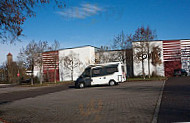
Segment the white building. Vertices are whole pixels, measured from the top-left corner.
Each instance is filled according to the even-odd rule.
[[[73,76],[73,80],[76,80],[79,76],[89,64],[94,64],[95,62],[95,52],[96,48],[92,46],[82,46],[84,47],[79,47],[64,49],[58,51],[59,57],[59,77],[60,81],[67,81],[72,80],[72,74]],[[73,66],[72,63],[68,64],[67,65],[65,59],[68,58],[70,59],[68,60],[72,60],[71,63],[73,61]],[[72,72],[72,66],[73,68],[73,75]]]

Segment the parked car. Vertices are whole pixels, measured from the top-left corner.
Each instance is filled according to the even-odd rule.
[[[175,69],[174,72],[174,76],[187,76],[188,74],[185,69]]]
[[[26,80],[22,80],[21,79],[20,84],[30,84],[31,83],[31,79],[24,79]]]
[[[91,65],[86,68],[82,74],[75,82],[75,87],[78,88],[83,88],[87,86],[98,85],[109,85],[111,86],[116,85],[120,82],[122,82],[126,81],[126,75],[125,71],[124,66],[121,62],[114,62],[110,63],[102,64],[97,64]]]

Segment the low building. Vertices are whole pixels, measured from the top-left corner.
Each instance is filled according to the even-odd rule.
[[[190,40],[163,40],[159,41],[150,41],[149,44],[149,51],[150,55],[153,51],[153,48],[156,47],[160,48],[159,54],[160,63],[156,64],[153,64],[153,60],[155,60],[151,55],[150,60],[150,73],[151,75],[155,74],[159,76],[168,76],[166,77],[173,76],[173,74],[175,69],[185,69],[190,75]],[[134,60],[133,64],[134,68],[134,74],[135,76],[139,76],[142,75],[142,61]],[[138,48],[135,48],[135,45],[137,45],[141,43],[142,42],[133,42],[133,59],[136,59],[135,56],[139,51],[138,52]],[[148,75],[148,58],[145,58],[144,62],[144,69],[145,75]],[[147,56],[147,53],[145,53],[145,57]]]
[[[132,49],[122,50],[102,50],[99,48],[91,46],[85,46],[70,48],[62,49],[55,51],[50,51],[42,53],[43,57],[43,73],[44,81],[51,81],[51,82],[55,80],[55,75],[57,81],[65,81],[76,80],[77,78],[84,70],[88,65],[98,63],[104,63],[118,61],[122,62],[126,65],[127,76],[131,77],[134,76],[142,76],[142,60],[137,59],[137,55],[139,54],[140,50],[135,45],[143,45],[139,42],[134,41],[132,44]],[[158,40],[154,41],[149,41],[149,49],[145,48],[143,55],[144,59],[143,63],[145,75],[149,74],[148,66],[150,66],[150,75],[155,76],[173,76],[174,69],[185,69],[190,75],[190,40]],[[35,75],[38,75],[40,70],[36,68],[35,71]],[[148,62],[148,56],[147,51],[149,54],[150,62]]]
[[[77,78],[84,70],[89,64],[94,64],[95,62],[95,53],[97,48],[92,46],[82,46],[80,47],[68,48],[62,49],[55,51],[50,51],[42,53],[43,59],[43,75],[44,81],[46,81],[53,82],[55,79],[55,75],[56,77],[56,81],[65,81],[76,80]],[[40,69],[37,67],[35,67],[35,75],[38,75],[39,77],[40,71],[39,73]]]

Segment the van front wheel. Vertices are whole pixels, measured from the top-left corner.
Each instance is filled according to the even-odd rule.
[[[111,80],[109,83],[110,86],[114,86],[115,85],[115,81]]]
[[[85,87],[84,83],[79,83],[79,88],[84,88]]]

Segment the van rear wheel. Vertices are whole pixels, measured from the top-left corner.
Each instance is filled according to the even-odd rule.
[[[111,80],[109,83],[110,86],[114,86],[115,85],[115,81]]]

